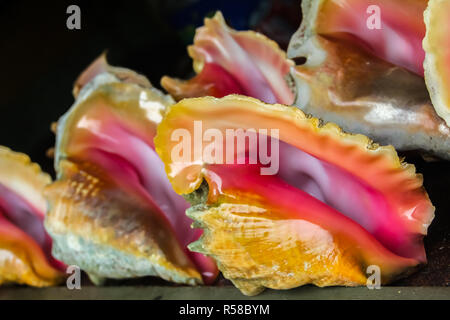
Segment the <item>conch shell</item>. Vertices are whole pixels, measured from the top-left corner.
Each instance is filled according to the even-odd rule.
[[[418,150],[446,159],[450,159],[450,129],[434,110],[423,77],[423,70],[422,66],[425,53],[422,48],[422,40],[425,34],[425,26],[422,16],[427,4],[426,0],[399,1],[395,0],[379,0],[375,1],[361,0],[306,0],[302,2],[303,21],[298,31],[292,36],[287,55],[291,58],[306,57],[306,64],[296,66],[292,74],[296,84],[297,92],[295,104],[303,110],[327,121],[335,122],[347,131],[364,134],[382,144],[391,144],[401,151]],[[367,26],[369,16],[367,11],[371,6],[378,7],[381,15],[382,28],[378,29],[375,24],[372,29]]]
[[[28,156],[21,153],[16,153],[5,147],[0,146],[0,284],[11,283],[25,284],[38,287],[51,286],[59,283],[64,277],[64,265],[52,257],[51,252],[52,242],[44,228],[44,217],[47,207],[45,199],[42,193],[45,186],[51,182],[50,176],[43,172],[37,164],[31,162]]]
[[[55,165],[58,179],[46,189],[46,194],[50,203],[50,209],[46,218],[46,227],[54,241],[54,255],[69,264],[75,264],[88,273],[94,282],[99,283],[106,278],[122,279],[154,275],[173,282],[193,285],[212,282],[217,275],[217,268],[211,260],[200,254],[188,252],[186,245],[199,237],[202,231],[190,229],[191,220],[184,215],[188,203],[173,191],[164,173],[163,164],[154,151],[153,138],[156,132],[156,126],[162,118],[166,107],[174,102],[172,98],[153,88],[148,80],[127,69],[109,67],[103,55],[93,63],[78,79],[76,86],[81,87],[76,101],[69,111],[59,120],[56,134]]]
[[[268,103],[277,103],[292,104],[294,96],[289,83],[289,72],[294,63],[286,57],[285,52],[280,49],[276,43],[263,35],[252,31],[237,31],[227,27],[221,12],[217,12],[213,18],[206,18],[204,26],[197,29],[193,45],[188,47],[188,52],[193,60],[193,67],[198,76],[186,81],[171,78],[166,76],[161,79],[161,84],[177,101],[183,98],[207,96],[222,97],[229,94],[241,94],[257,98]]]
[[[351,286],[365,285],[369,275],[365,270],[371,265],[379,268],[383,285],[408,274],[427,261],[422,240],[434,215],[434,208],[422,186],[422,176],[415,173],[415,166],[402,162],[392,146],[379,146],[363,135],[345,133],[335,124],[322,122],[305,114],[297,108],[276,104],[270,105],[249,97],[231,95],[220,99],[209,97],[185,99],[170,107],[158,128],[155,144],[158,153],[164,162],[169,179],[175,191],[186,196],[193,205],[186,213],[195,220],[194,226],[205,230],[200,239],[189,246],[191,250],[203,253],[214,258],[225,278],[230,279],[245,295],[254,295],[266,288],[287,289],[311,283],[320,286],[346,285]]]
[[[423,62],[425,55],[422,45],[422,41],[425,35],[425,25],[423,19],[423,13],[427,6],[427,0],[303,0],[302,5],[303,22],[291,39],[289,50],[289,56],[307,57],[313,60],[315,65],[320,64],[320,60],[327,58],[326,53],[316,41],[318,36],[341,41],[348,41],[353,43],[381,59],[394,65],[399,66],[419,75],[423,75]],[[314,64],[310,60],[308,64]]]

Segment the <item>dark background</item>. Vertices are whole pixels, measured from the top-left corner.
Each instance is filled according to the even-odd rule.
[[[300,1],[292,0],[191,0],[91,1],[21,1],[0,0],[0,145],[7,146],[14,150],[26,153],[46,171],[54,175],[52,159],[46,156],[46,151],[54,145],[54,137],[50,130],[50,125],[66,112],[73,102],[72,85],[79,73],[104,51],[108,51],[108,59],[111,64],[129,68],[146,75],[155,86],[159,87],[159,80],[164,75],[186,78],[192,75],[192,60],[187,56],[186,46],[192,43],[195,28],[203,24],[203,17],[212,15],[217,10],[221,10],[229,24],[236,29],[252,29],[262,32],[286,48],[291,34],[298,28],[301,18]],[[450,177],[450,166],[448,162],[425,163],[418,155],[407,154],[407,161],[414,163],[418,171],[425,175],[425,186],[436,208],[436,217],[430,229],[426,242],[429,264],[417,274],[396,284],[401,285],[450,285],[450,215],[449,187]],[[72,4],[78,4],[81,10],[81,30],[68,30],[66,26],[67,7]]]

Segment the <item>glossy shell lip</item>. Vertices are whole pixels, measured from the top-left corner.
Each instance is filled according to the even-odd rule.
[[[421,240],[433,218],[434,209],[422,187],[422,177],[415,174],[415,167],[401,161],[391,146],[378,146],[363,135],[348,134],[332,123],[324,123],[305,114],[297,108],[280,105],[270,105],[248,97],[232,95],[219,99],[210,97],[185,99],[170,107],[159,127],[155,142],[156,149],[166,166],[166,171],[174,189],[181,194],[188,194],[192,202],[198,203],[187,212],[196,222],[195,226],[206,230],[200,240],[190,245],[190,249],[207,254],[215,258],[222,273],[246,294],[256,294],[265,287],[284,289],[308,283],[319,285],[364,285],[366,280],[364,266],[371,264],[381,264],[383,283],[410,272],[417,266],[426,261]],[[400,239],[402,233],[407,236],[404,245],[409,246],[407,256],[396,255],[381,244],[383,236],[388,235],[387,229],[378,237],[373,229],[368,235],[363,221],[356,222],[346,218],[312,196],[288,185],[280,180],[281,175],[271,176],[262,176],[246,166],[202,162],[201,158],[194,157],[191,161],[180,163],[173,162],[171,152],[176,144],[171,138],[173,131],[181,128],[194,133],[193,121],[202,121],[204,130],[213,128],[225,131],[229,129],[270,128],[280,128],[280,141],[315,158],[352,175],[355,182],[359,179],[378,192],[390,209],[379,209],[393,214],[388,220],[400,227],[392,235],[394,239]],[[281,226],[277,221],[295,221],[303,231],[315,229],[310,224],[318,226],[324,230],[322,236],[315,240],[301,239],[310,251],[318,250],[317,241],[330,236],[331,242],[326,242],[328,250],[335,253],[343,264],[327,271],[321,270],[318,263],[311,271],[295,269],[296,263],[311,263],[311,257],[303,259],[303,248],[293,253],[283,237],[296,235],[295,228],[285,233],[278,232],[293,223]],[[285,253],[287,261],[281,273],[268,273],[268,266],[280,261]],[[364,215],[377,217],[377,210],[360,212],[362,220]],[[334,185],[344,188],[351,185],[343,178]],[[338,178],[340,174],[322,171],[331,177]],[[272,248],[283,248],[277,255]],[[266,252],[266,258],[256,252]],[[287,276],[290,270],[294,273],[293,277]],[[347,268],[348,273],[343,272],[340,268]],[[280,159],[284,154],[280,148]],[[361,193],[360,198],[366,197]]]
[[[54,259],[51,253],[52,242],[43,226],[43,222],[47,207],[43,194],[44,187],[51,182],[50,176],[42,172],[39,166],[31,161],[28,156],[21,153],[14,152],[7,148],[0,146],[0,283],[14,282],[38,287],[55,285],[62,281],[64,277],[63,271],[65,267],[62,263]]]

